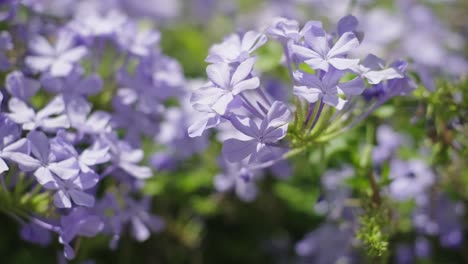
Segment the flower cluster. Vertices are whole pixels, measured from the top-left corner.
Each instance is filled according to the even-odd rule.
[[[186,82],[178,62],[162,54],[159,47],[160,33],[152,28],[138,27],[139,19],[128,16],[118,5],[95,2],[69,3],[73,8],[30,1],[10,1],[8,16],[1,17],[13,31],[0,33],[0,66],[5,75],[5,89],[0,89],[0,171],[3,190],[8,196],[18,192],[26,198],[39,194],[46,207],[41,209],[20,207],[9,213],[22,225],[22,238],[41,244],[48,244],[51,240],[50,232],[57,234],[66,258],[71,259],[75,256],[73,244],[74,238],[80,236],[91,237],[101,232],[112,236],[110,246],[114,248],[128,226],[137,241],[147,240],[152,231],[157,232],[164,227],[163,219],[150,214],[151,200],[140,193],[145,180],[153,176],[152,168],[142,164],[147,158],[142,150],[143,140],[165,147],[163,151],[154,154],[152,165],[161,170],[161,162],[153,162],[159,157],[176,162],[204,149],[205,139],[188,140],[187,123],[192,117],[190,109],[183,105],[179,107],[167,105],[168,100],[187,101]],[[26,13],[25,17],[15,15],[20,9]],[[194,146],[183,151],[178,146]]]
[[[389,65],[379,58],[371,54],[361,61],[349,55],[361,44],[356,32],[357,20],[352,16],[347,16],[339,21],[336,32],[327,33],[320,21],[308,21],[301,30],[297,21],[280,18],[276,19],[262,34],[254,31],[227,36],[223,42],[212,47],[206,60],[210,64],[206,70],[209,82],[193,92],[191,102],[194,108],[205,115],[188,129],[191,137],[201,136],[206,129],[221,126],[222,155],[226,162],[239,164],[242,169],[239,177],[247,181],[253,178],[241,176],[258,174],[258,170],[269,167],[312,144],[326,141],[359,122],[392,97],[409,93],[415,88],[413,82],[406,74],[406,61],[397,61]],[[286,98],[279,98],[267,90],[261,80],[262,76],[254,67],[258,57],[254,53],[268,42],[267,35],[282,45],[284,60],[291,79],[291,87]],[[294,97],[295,105],[288,104],[290,97]]]

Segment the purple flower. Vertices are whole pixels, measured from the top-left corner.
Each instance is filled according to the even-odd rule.
[[[347,101],[338,96],[341,94],[350,95],[359,95],[364,91],[365,85],[361,78],[357,77],[350,81],[346,82],[340,82],[341,77],[346,73],[332,68],[321,78],[319,78],[315,75],[300,71],[297,71],[293,74],[298,84],[294,86],[294,94],[305,99],[311,103],[317,102],[319,100],[339,110],[341,110]]]
[[[157,232],[161,231],[164,227],[164,221],[160,217],[153,215],[148,212],[150,209],[151,204],[151,200],[148,196],[144,198],[139,201],[136,201],[127,197],[126,202],[127,210],[125,212],[131,224],[131,233],[136,240],[140,242],[146,241],[149,237],[152,232]]]
[[[406,140],[402,135],[394,131],[390,126],[386,125],[382,125],[378,127],[376,136],[378,145],[372,150],[372,158],[375,165],[379,165],[388,160],[394,155],[398,147],[402,145]]]
[[[247,31],[242,37],[237,34],[233,34],[227,37],[222,43],[214,45],[210,49],[208,57],[206,58],[206,62],[213,63],[225,63],[242,62],[250,58],[250,54],[252,53],[261,46],[267,42],[267,38],[264,34],[253,31]]]
[[[15,153],[11,155],[11,159],[16,162],[23,171],[28,172],[33,171],[37,180],[41,185],[53,187],[58,187],[55,176],[57,176],[61,179],[65,180],[69,180],[75,177],[79,172],[79,168],[75,158],[71,157],[66,159],[58,160],[55,155],[51,150],[50,144],[49,140],[43,132],[33,131],[28,134],[28,138],[31,148],[31,156],[23,153]]]
[[[450,198],[443,194],[439,193],[431,197],[427,196],[418,200],[418,208],[413,213],[413,224],[418,231],[428,235],[437,235],[442,246],[445,247],[452,248],[459,247],[462,243],[464,239],[463,236],[463,216],[465,212],[465,206],[460,202],[452,201]]]
[[[109,133],[111,130],[110,122],[112,117],[109,113],[101,111],[95,111],[90,114],[86,120],[82,123],[75,123],[75,125],[80,133],[94,135],[99,135],[107,133]]]
[[[198,110],[204,114],[199,115],[199,119],[194,119],[194,122],[189,126],[188,131],[188,135],[193,138],[194,137],[198,137],[202,135],[205,130],[211,128],[215,127],[219,124],[220,124],[222,120],[220,116],[216,113],[209,107],[208,106],[202,107],[204,106],[199,106],[197,110]]]
[[[195,109],[202,108],[207,105],[211,107],[215,112],[222,115],[228,110],[229,106],[237,95],[244,91],[258,88],[260,84],[259,78],[255,77],[249,77],[253,68],[255,58],[250,58],[241,63],[235,68],[230,67],[227,63],[218,63],[207,66],[207,73],[211,83],[209,86],[203,87],[193,93],[191,100]]]
[[[51,190],[57,190],[54,196],[54,204],[59,208],[72,208],[72,202],[77,205],[89,207],[93,207],[95,202],[95,198],[91,195],[83,191],[89,189],[93,187],[98,183],[99,179],[99,175],[92,171],[87,172],[79,174],[72,179],[64,180],[58,178],[54,178],[55,181],[54,184],[48,184],[44,187]]]
[[[160,33],[149,29],[143,30],[138,30],[138,27],[134,24],[128,23],[120,29],[117,33],[117,40],[122,49],[127,51],[136,56],[146,56],[155,50],[156,45],[160,42]]]
[[[121,141],[117,139],[115,135],[108,135],[105,141],[108,145],[110,149],[111,159],[112,163],[117,167],[121,169],[130,175],[138,179],[144,179],[148,178],[152,176],[152,172],[150,168],[143,166],[136,165],[144,158],[144,152],[140,149],[134,149],[130,144],[125,141]]]
[[[45,247],[43,246],[47,246],[51,243],[52,239],[52,236],[50,231],[41,227],[34,223],[29,223],[24,225],[23,225],[21,229],[21,237],[22,239],[39,245]]]
[[[230,119],[231,122],[234,127],[247,136],[248,140],[240,140],[236,138],[229,139],[224,142],[222,152],[224,157],[230,162],[238,162],[250,156],[250,161],[253,162],[258,161],[263,162],[265,158],[269,157],[276,152],[277,147],[276,142],[283,138],[286,134],[290,117],[290,112],[285,104],[275,100],[264,119],[259,123],[252,119],[248,118],[241,118],[234,116]]]
[[[84,123],[88,114],[91,112],[91,106],[85,97],[96,94],[102,90],[103,82],[97,74],[93,74],[85,77],[83,69],[76,67],[65,78],[58,78],[48,74],[42,76],[41,81],[47,91],[61,94],[65,104],[65,111],[72,126],[74,127],[78,127]]]
[[[10,159],[11,155],[18,152],[27,153],[29,152],[29,146],[26,139],[22,138],[20,140],[21,134],[21,129],[15,123],[10,120],[5,116],[0,114],[0,174],[8,170],[9,168],[4,159]]]
[[[280,42],[285,43],[291,40],[295,42],[299,41],[301,37],[299,30],[299,24],[296,20],[291,20],[281,17],[277,17],[279,18],[274,19],[271,25],[267,28],[265,32],[269,35],[279,40]]]
[[[64,102],[61,96],[56,97],[47,105],[41,110],[36,113],[33,108],[29,107],[26,103],[16,98],[11,98],[8,103],[9,108],[11,113],[7,114],[9,118],[18,124],[22,125],[23,130],[33,130],[40,128],[46,131],[55,131],[60,128],[69,128],[69,121],[67,116],[63,115],[65,108]]]
[[[345,33],[347,32],[351,32],[356,33],[355,31],[359,23],[359,22],[356,17],[355,17],[351,15],[347,15],[339,20],[337,26],[337,32],[339,36],[341,36]]]
[[[75,19],[68,24],[69,28],[77,34],[82,37],[86,39],[91,40],[97,37],[110,37],[117,33],[119,29],[121,29],[127,21],[128,19],[125,15],[120,12],[113,9],[109,11],[105,12],[96,12],[96,10],[83,8],[78,14]]]
[[[333,169],[326,171],[324,175],[321,178],[321,182],[324,190],[323,197],[314,207],[315,211],[320,214],[326,214],[332,219],[337,219],[341,217],[345,206],[345,200],[349,198],[351,194],[351,190],[347,187],[345,181],[354,175],[354,168],[346,166],[340,169]]]
[[[358,46],[359,42],[355,35],[351,32],[346,32],[340,36],[336,43],[332,46],[330,46],[328,36],[320,24],[316,24],[308,27],[304,34],[304,39],[305,41],[304,46],[293,44],[290,47],[294,55],[296,55],[313,69],[320,69],[325,71],[329,70],[330,65],[337,69],[342,70],[348,69],[356,65],[360,61],[357,59],[350,59],[346,57],[347,54]]]
[[[369,54],[364,60],[361,64],[356,65],[350,68],[352,71],[358,74],[362,77],[367,79],[370,84],[377,84],[385,80],[404,78],[403,74],[396,69],[391,67],[384,69],[385,63],[383,60],[372,54]]]
[[[309,263],[325,264],[334,263],[352,263],[352,255],[353,231],[349,226],[343,225],[339,226],[331,223],[324,223],[315,230],[308,234],[300,241],[296,245],[295,250],[298,255],[305,259]]]
[[[92,237],[96,236],[103,228],[103,224],[99,217],[90,214],[87,209],[80,207],[75,208],[67,215],[62,217],[60,221],[61,225],[61,229],[59,238],[59,242],[64,245],[64,254],[67,259],[73,259],[75,255],[74,249],[70,246],[70,242],[77,236]]]
[[[153,137],[157,134],[158,128],[158,124],[154,119],[159,118],[159,114],[145,114],[140,111],[134,109],[131,105],[127,105],[123,104],[121,100],[126,100],[125,96],[121,93],[124,90],[120,90],[118,96],[119,97],[114,97],[113,104],[115,112],[113,113],[111,121],[111,125],[113,129],[117,129],[121,128],[125,129],[125,140],[133,146],[139,146],[141,143],[141,136],[145,135],[149,137]],[[161,104],[153,108],[162,108]]]
[[[221,159],[221,165],[223,168],[223,172],[216,175],[214,179],[214,185],[216,190],[220,192],[226,192],[232,189],[240,199],[247,202],[254,200],[258,192],[257,188],[255,184],[256,171],[253,171],[248,168],[247,164],[243,163],[228,163]]]
[[[183,159],[187,158],[205,149],[208,143],[206,137],[191,138],[188,136],[187,127],[188,119],[191,117],[184,104],[181,108],[176,108],[172,107],[167,109],[165,113],[166,120],[161,123],[159,133],[155,138],[159,142],[167,147],[167,151],[171,152],[175,157]]]
[[[421,160],[412,160],[408,161],[392,160],[390,164],[390,179],[393,180],[389,186],[390,196],[397,200],[407,200],[412,198],[416,198],[424,193],[435,181],[435,176],[429,167]]]
[[[25,77],[22,72],[15,71],[8,74],[6,78],[6,88],[11,95],[23,101],[27,101],[36,94],[40,87],[40,83],[36,80]]]
[[[76,46],[73,34],[67,31],[61,31],[57,36],[57,40],[53,46],[45,37],[37,35],[30,40],[30,47],[32,54],[25,59],[26,65],[30,67],[32,70],[42,72],[49,72],[52,76],[59,77],[68,75],[72,70],[75,64],[83,58],[87,52],[87,49],[83,46]]]

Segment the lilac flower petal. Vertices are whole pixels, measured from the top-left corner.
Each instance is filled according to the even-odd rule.
[[[7,157],[7,158],[12,154],[16,152],[27,153],[31,152],[30,151],[30,145],[27,139],[25,138],[23,138],[19,140],[15,142],[14,142],[7,146],[3,148],[3,157]]]
[[[246,90],[250,90],[258,88],[260,85],[260,81],[258,77],[254,77],[240,82],[235,85],[232,90],[232,94],[235,95],[236,95]]]
[[[287,105],[280,101],[274,101],[269,110],[268,111],[266,118],[266,122],[264,123],[269,123],[268,127],[276,127],[284,125],[286,123],[288,123],[291,118],[291,113],[288,108]]]
[[[226,92],[225,90],[214,87],[204,87],[197,90],[192,94],[191,101],[193,103],[193,107],[197,110],[202,111],[205,109],[206,105],[212,105],[218,101],[220,97],[222,97]]]
[[[139,179],[146,179],[151,177],[152,176],[152,172],[150,168],[129,163],[125,162],[126,163],[121,163],[120,166],[121,168],[131,175]]]
[[[256,126],[256,125],[252,119],[248,118],[241,118],[235,116],[230,119],[232,125],[238,130],[242,133],[253,138],[255,138],[259,136],[258,132],[255,131]]]
[[[338,85],[339,89],[343,91],[345,95],[359,95],[363,92],[365,88],[365,84],[361,78],[357,77],[352,80],[347,82],[341,83]]]
[[[71,200],[67,193],[61,190],[58,190],[55,194],[53,198],[54,202],[54,205],[59,208],[71,208],[72,206]]]
[[[65,109],[65,104],[63,99],[61,96],[57,96],[44,107],[43,109],[38,112],[37,117],[41,119],[48,117],[52,115],[57,115],[62,113]]]
[[[61,59],[56,59],[58,60],[54,61],[50,68],[50,72],[52,76],[61,77],[68,75],[72,70],[73,68],[73,64],[65,60]]]
[[[95,186],[99,181],[99,177],[100,178],[98,174],[94,172],[85,172],[87,173],[82,173],[78,175],[79,176],[74,179],[73,180],[73,185],[74,185],[80,189],[82,190],[86,190],[91,188]]]
[[[41,125],[44,131],[55,131],[56,129],[63,128],[68,128],[70,127],[70,123],[68,118],[64,115],[61,115],[56,117],[44,119],[42,124]]]
[[[319,61],[323,61],[323,59],[321,56],[321,55],[314,51],[305,47],[298,45],[291,45],[291,50],[294,54],[299,55],[299,56],[308,60],[314,59]]]
[[[64,244],[64,255],[66,259],[71,260],[75,258],[75,253],[73,248],[68,244]]]
[[[9,158],[15,162],[20,166],[20,169],[26,172],[34,171],[35,170],[41,166],[41,162],[23,153],[12,153]]]
[[[265,35],[264,34],[253,31],[249,31],[244,34],[244,35],[242,39],[241,50],[245,51],[252,52],[257,49],[261,46],[266,43],[267,39]]]
[[[368,54],[364,60],[363,59],[362,65],[371,70],[376,71],[383,69],[385,65],[385,61],[373,54]]]
[[[206,129],[210,128],[209,125],[210,121],[211,121],[214,119],[219,119],[213,116],[207,115],[203,117],[201,117],[192,124],[188,129],[188,133],[190,137],[197,137],[201,136]],[[213,123],[217,123],[219,122],[215,122]]]
[[[47,57],[31,56],[29,56],[25,58],[25,62],[27,66],[28,66],[32,69],[38,71],[45,71],[53,64],[54,60],[53,58]]]
[[[352,50],[358,47],[359,46],[359,42],[355,35],[351,32],[345,32],[338,40],[335,44],[330,50],[328,54],[329,57],[343,56]]]
[[[240,82],[246,79],[248,75],[252,72],[253,66],[256,60],[255,58],[249,58],[243,62],[239,64],[239,65],[236,69],[232,75],[231,81],[230,82],[230,86],[234,86]]]
[[[256,152],[257,144],[256,140],[242,141],[237,139],[231,138],[232,139],[228,139],[223,143],[222,152],[227,161],[232,162],[238,162],[242,160],[252,154]]]
[[[0,174],[2,174],[4,172],[9,170],[9,168],[6,163],[1,157],[0,159]]]
[[[103,224],[99,217],[95,216],[88,216],[86,220],[82,221],[80,227],[78,234],[82,236],[89,237],[93,237],[102,230],[103,226]]]
[[[318,89],[322,87],[322,83],[320,79],[315,75],[299,71],[295,71],[293,74],[296,81],[301,84],[306,85],[309,87]]]
[[[355,31],[357,27],[359,22],[358,22],[357,18],[351,15],[349,15],[340,19],[338,23],[337,30],[339,35],[343,35],[344,33],[349,32]]]
[[[324,93],[319,89],[315,88],[311,88],[304,86],[294,86],[294,88],[293,93],[298,96],[302,97],[308,101],[308,102],[313,103],[317,101],[322,97],[320,96]]]
[[[58,53],[62,53],[73,47],[75,35],[72,32],[64,30],[65,31],[60,31],[57,36],[57,39],[55,45],[55,51]]]
[[[91,195],[82,191],[81,191],[73,189],[71,190],[69,190],[68,193],[71,198],[75,204],[82,206],[89,207],[93,207],[95,202],[95,198]]]
[[[31,144],[31,148],[32,154],[42,162],[45,163],[49,160],[50,149],[50,145],[49,140],[46,135],[42,132],[36,131],[31,131],[27,136],[27,137]]]
[[[84,95],[92,95],[97,93],[101,91],[103,86],[103,81],[100,77],[100,76],[96,74],[92,74],[92,75],[88,77],[80,82],[77,88],[78,91]]]
[[[44,167],[39,167],[34,173],[34,175],[39,183],[42,185],[48,185],[49,188],[47,189],[56,189],[54,188],[58,185],[55,184],[55,180],[51,172],[48,168]]]
[[[323,98],[323,102],[329,105],[334,107],[339,110],[341,110],[344,106],[346,102],[346,101],[336,95],[328,94],[324,94]]]
[[[329,42],[326,35],[326,32],[321,28],[312,27],[311,30],[304,35],[305,42],[310,46],[311,50],[318,53],[322,59],[325,59],[330,49],[329,44]]]
[[[51,232],[48,230],[33,223],[28,223],[30,224],[23,225],[21,231],[21,238],[25,240],[42,246],[46,246],[50,244],[52,240]]]
[[[217,113],[221,115],[225,114],[227,109],[228,109],[228,105],[232,102],[234,98],[232,93],[228,92],[226,92],[220,97],[218,99],[215,103],[211,106],[213,110]]]
[[[209,79],[215,84],[219,87],[224,89],[228,87],[229,87],[230,79],[230,69],[228,65],[224,63],[216,63],[218,64],[213,64],[208,66],[206,70]]]
[[[27,101],[31,97],[36,94],[39,89],[40,85],[36,80],[27,78],[20,71],[15,71],[11,73],[6,77],[6,87],[10,94],[19,99]]]
[[[151,234],[150,231],[142,221],[140,218],[136,217],[132,217],[131,223],[132,223],[131,227],[132,229],[132,233],[136,240],[140,242],[147,240]]]
[[[34,36],[29,42],[29,44],[32,51],[33,52],[37,54],[49,55],[52,56],[56,53],[54,47],[52,47],[47,39],[41,36]]]
[[[10,110],[12,113],[8,114],[8,116],[11,120],[15,122],[15,123],[22,124],[29,122],[34,118],[35,114],[34,110],[31,108],[24,102],[16,98],[11,98],[8,102],[8,106]]]
[[[65,61],[70,62],[76,62],[86,55],[87,51],[86,47],[82,46],[78,46],[78,47],[73,48],[63,53],[60,58]]]
[[[109,148],[107,147],[102,147],[100,148],[91,149],[89,148],[84,150],[81,154],[79,160],[83,163],[89,166],[91,166],[107,162],[110,158],[109,154],[108,156]]]
[[[367,79],[368,79],[369,83],[373,84],[377,84],[384,80],[395,79],[403,78],[403,75],[399,72],[393,68],[383,69],[385,70],[375,71],[370,71],[362,75]]]
[[[74,126],[79,126],[85,123],[88,115],[91,111],[91,105],[85,98],[76,96],[75,97],[67,98],[66,103],[66,112],[69,120],[63,120],[63,116],[61,116],[61,119],[55,121],[60,121],[55,123],[54,123],[56,128],[61,127],[66,127],[70,123]]]
[[[342,70],[349,69],[351,68],[359,63],[359,59],[338,58],[330,58],[328,62],[334,67],[337,69]]]
[[[71,179],[72,178],[78,175],[79,171],[79,167],[75,158],[70,158],[56,163],[52,163],[49,165],[49,169],[59,177],[65,180]]]

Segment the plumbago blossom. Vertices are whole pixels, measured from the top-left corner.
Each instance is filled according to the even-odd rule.
[[[69,6],[22,1],[20,5],[26,9],[26,16],[18,20],[14,15],[2,16],[8,26],[21,28],[24,35],[12,37],[8,32],[0,32],[0,69],[6,77],[4,87],[0,89],[0,175],[5,195],[22,195],[24,200],[40,193],[41,203],[47,205],[43,209],[25,207],[24,203],[16,204],[10,215],[20,223],[22,239],[45,246],[55,237],[64,248],[64,256],[69,260],[77,256],[75,239],[79,237],[93,237],[100,233],[108,234],[110,248],[116,248],[118,240],[129,232],[135,240],[142,242],[148,239],[152,233],[164,229],[164,219],[150,213],[151,199],[140,194],[145,182],[155,172],[145,163],[149,155],[142,150],[142,141],[165,147],[153,155],[179,162],[205,149],[207,138],[190,139],[187,129],[196,114],[188,102],[189,93],[184,89],[189,85],[178,62],[164,55],[159,47],[160,33],[152,28],[140,29],[139,17],[129,17],[119,6],[106,2],[72,2]],[[213,81],[227,92],[258,88],[259,80],[252,77],[250,82],[243,81],[251,72],[254,61],[246,61],[244,69],[234,74],[231,70],[213,73]],[[114,51],[116,59],[109,72],[101,72],[106,55],[104,47]],[[239,62],[242,53],[253,51],[249,45],[250,38],[246,38],[239,47]],[[168,100],[181,101],[180,106],[168,106]],[[181,151],[191,143],[190,151]],[[158,170],[164,168],[152,165]],[[26,181],[29,185],[19,184]],[[24,48],[16,50],[16,46]]]
[[[320,21],[308,21],[301,30],[297,21],[280,18],[274,20],[264,33],[249,31],[244,34],[230,35],[223,42],[212,47],[206,59],[209,64],[206,69],[208,82],[192,93],[191,101],[193,108],[204,115],[187,129],[191,137],[204,135],[205,130],[216,127],[223,127],[222,148],[222,156],[228,164],[238,163],[244,172],[239,175],[254,174],[304,150],[312,144],[325,142],[357,124],[390,98],[409,93],[415,87],[411,79],[406,76],[406,62],[398,61],[389,65],[371,53],[363,60],[351,57],[352,52],[360,45],[361,36],[357,37],[355,29],[358,20],[352,16],[346,16],[338,23],[336,32],[327,33]],[[297,105],[288,104],[288,99],[275,98],[277,93],[269,93],[262,81],[262,72],[258,72],[254,66],[258,59],[255,51],[267,42],[267,35],[281,44],[284,52],[285,63],[292,81],[290,86]],[[219,176],[216,185],[221,189],[225,189],[221,176]],[[221,175],[234,175],[227,172]],[[232,165],[224,166],[228,170]],[[231,180],[231,186],[237,180]]]

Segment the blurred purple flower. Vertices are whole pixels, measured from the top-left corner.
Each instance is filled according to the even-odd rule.
[[[21,129],[15,123],[10,120],[5,116],[0,114],[0,174],[4,172],[10,170],[5,160],[9,159],[13,154],[18,152],[25,153],[29,153],[30,149],[27,140],[21,137]]]
[[[389,186],[390,196],[397,200],[406,200],[420,196],[425,194],[425,192],[433,183],[434,185],[436,179],[434,174],[430,168],[421,160],[416,160],[404,161],[395,159],[390,162],[390,174],[389,176],[392,181]]]
[[[40,128],[46,131],[55,131],[60,128],[66,128],[70,127],[68,118],[63,113],[65,109],[65,105],[62,97],[58,96],[53,99],[42,109],[36,113],[33,108],[29,107],[26,103],[16,98],[11,98],[8,103],[8,106],[11,113],[7,114],[10,119],[22,126],[23,130],[33,130]]]
[[[80,61],[87,53],[87,49],[83,46],[75,46],[75,37],[70,31],[62,31],[57,34],[57,39],[54,46],[44,37],[39,35],[35,36],[30,40],[29,45],[32,55],[26,57],[25,62],[32,70],[40,72],[47,72],[56,77],[60,77],[68,75],[72,70],[76,63]]]
[[[237,34],[233,34],[225,38],[222,43],[213,45],[210,49],[206,62],[213,63],[231,63],[238,62],[240,63],[250,58],[251,54],[252,53],[261,46],[265,44],[267,40],[267,38],[264,34],[253,31],[249,31],[241,36]]]
[[[33,79],[26,77],[23,73],[18,71],[15,71],[8,74],[6,78],[6,88],[11,95],[23,101],[29,101],[30,98],[36,94],[40,87],[40,83]]]
[[[70,243],[76,236],[93,237],[103,229],[103,224],[101,220],[96,216],[90,214],[88,210],[82,207],[76,207],[78,208],[73,208],[69,214],[65,216],[62,216],[60,221],[61,225],[61,229],[59,238],[59,242],[64,245],[64,256],[68,259],[73,259],[75,255],[74,249],[70,245]]]

